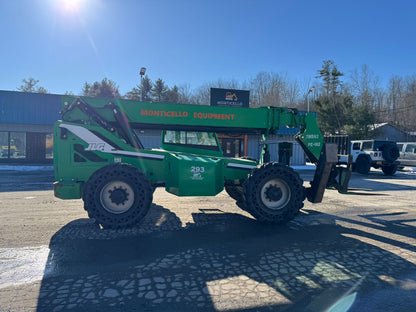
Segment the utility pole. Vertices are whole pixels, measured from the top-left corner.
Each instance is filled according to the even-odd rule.
[[[313,86],[308,90],[307,97],[307,112],[308,112],[310,111],[309,106],[309,94],[316,88]]]
[[[141,67],[140,71],[141,83],[141,92],[140,101],[143,101],[143,76],[144,76],[146,72],[146,68],[145,67]]]

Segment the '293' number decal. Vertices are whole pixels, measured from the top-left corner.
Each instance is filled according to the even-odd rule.
[[[191,172],[194,173],[203,173],[205,172],[205,168],[204,167],[192,166],[191,168]]]
[[[201,175],[205,172],[205,167],[193,166],[191,168],[192,177],[190,178],[193,180],[202,180],[205,178]]]

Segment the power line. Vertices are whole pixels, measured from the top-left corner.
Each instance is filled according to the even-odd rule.
[[[375,113],[392,112],[394,112],[402,110],[407,110],[405,111],[412,109],[412,108],[416,108],[416,103],[414,104],[410,104],[404,107],[401,107],[391,108],[383,110],[375,111]]]

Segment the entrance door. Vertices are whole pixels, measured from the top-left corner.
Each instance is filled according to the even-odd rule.
[[[35,133],[27,132],[26,135],[26,144],[27,160],[32,161],[45,161],[46,136],[46,134],[44,133]]]
[[[238,138],[219,138],[219,140],[224,156],[229,157],[239,157],[243,156],[243,150],[242,148],[243,144],[243,140]]]

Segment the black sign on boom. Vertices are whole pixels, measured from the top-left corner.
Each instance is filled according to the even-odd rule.
[[[210,99],[210,106],[223,106],[244,107],[249,107],[249,91],[247,90],[222,89],[219,88],[211,88]]]

